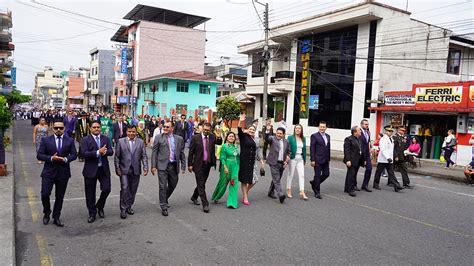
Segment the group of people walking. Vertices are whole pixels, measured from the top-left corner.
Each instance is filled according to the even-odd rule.
[[[202,205],[203,212],[210,213],[210,202],[218,204],[227,190],[227,208],[238,208],[239,204],[238,187],[240,182],[243,205],[250,205],[250,192],[265,173],[264,165],[268,163],[272,180],[268,192],[268,197],[276,199],[282,204],[288,198],[293,198],[292,189],[293,176],[298,173],[299,199],[308,200],[305,190],[305,165],[307,161],[307,142],[301,125],[295,125],[293,134],[286,138],[286,128],[278,127],[275,131],[268,121],[261,132],[257,132],[257,121],[245,127],[246,115],[241,115],[236,134],[224,127],[215,127],[207,122],[198,125],[199,131],[188,138],[185,122],[185,116],[175,124],[170,120],[161,122],[158,126],[160,130],[152,135],[152,145],[151,162],[149,164],[145,140],[139,137],[139,128],[132,123],[128,123],[120,116],[112,126],[113,137],[103,134],[101,122],[95,117],[89,117],[84,113],[76,121],[69,111],[64,118],[55,120],[52,127],[54,134],[47,137],[48,127],[42,118],[34,130],[34,140],[37,145],[37,159],[44,163],[41,193],[44,211],[43,223],[48,224],[52,213],[53,223],[60,227],[64,225],[60,218],[64,195],[66,191],[68,180],[71,176],[70,164],[79,157],[84,161],[83,170],[88,222],[93,224],[97,215],[101,218],[105,217],[104,207],[111,190],[111,169],[108,158],[113,156],[113,167],[121,183],[120,198],[120,217],[125,220],[128,215],[134,215],[133,207],[141,176],[150,173],[159,177],[159,204],[163,216],[169,216],[170,198],[178,184],[179,176],[187,170],[195,175],[196,186],[189,200],[195,205]],[[371,176],[372,166],[370,155],[371,143],[367,120],[362,120],[361,125],[351,128],[352,135],[344,141],[344,162],[348,168],[344,189],[350,196],[355,196],[355,191],[364,190],[371,193],[368,184]],[[382,170],[387,170],[389,177],[389,184],[394,186],[395,191],[411,187],[409,179],[403,164],[403,159],[396,148],[406,145],[406,140],[403,136],[403,128],[399,128],[399,133],[392,139],[393,128],[386,127],[384,136],[380,142],[380,149],[373,188],[378,189]],[[321,184],[330,176],[331,138],[326,132],[327,126],[322,120],[319,124],[319,131],[311,135],[309,146],[309,159],[314,170],[314,177],[310,184],[316,198],[321,199]],[[217,167],[220,173],[219,179],[210,199],[207,198],[206,185],[211,169]],[[403,177],[403,188],[397,181],[393,172],[393,164],[398,165]],[[360,167],[366,168],[362,186],[358,189],[356,176]],[[52,212],[50,205],[50,195],[54,186],[56,199]],[[281,182],[283,174],[287,167],[286,192]],[[259,133],[265,144],[263,153],[256,133]],[[97,181],[100,185],[101,195],[96,199]],[[189,153],[185,155],[186,140],[189,142]],[[80,145],[77,152],[73,136]]]

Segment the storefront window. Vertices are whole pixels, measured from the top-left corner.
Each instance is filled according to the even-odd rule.
[[[449,49],[448,60],[447,69],[447,73],[454,74],[458,75],[459,73],[460,64],[461,56],[461,50],[455,49]]]
[[[320,121],[326,121],[329,127],[343,129],[350,129],[351,125],[352,107],[354,80],[355,61],[357,41],[357,26],[353,26],[345,29],[306,36],[300,39],[298,53],[298,57],[296,81],[295,113],[293,123],[299,123],[299,119],[307,117],[309,126],[318,126]],[[308,68],[302,61],[302,48],[307,52],[305,60],[309,60]],[[307,83],[306,97],[302,96],[306,92],[300,88],[304,87],[305,83]],[[302,45],[309,45],[311,49],[304,48]],[[303,73],[306,67],[308,69],[307,73]]]

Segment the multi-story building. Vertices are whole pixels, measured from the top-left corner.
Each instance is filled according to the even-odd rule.
[[[110,100],[114,78],[114,71],[115,59],[114,50],[101,50],[94,48],[89,52],[90,56],[90,78],[88,81],[88,86],[87,90],[84,94],[84,108],[89,111],[90,110],[103,111],[111,107]]]
[[[120,27],[111,40],[121,44],[120,49],[116,52],[117,56],[115,70],[118,74],[113,86],[114,96],[113,101],[116,101],[115,110],[125,112],[135,109],[134,98],[127,98],[124,103],[118,101],[118,97],[123,100],[130,95],[136,98],[138,93],[137,84],[133,81],[146,79],[154,76],[181,71],[188,71],[200,74],[204,74],[204,68],[206,35],[205,31],[193,28],[209,20],[208,18],[150,6],[138,5],[123,18],[132,21],[132,25]]]
[[[146,114],[163,117],[178,114],[187,114],[193,116],[207,117],[208,110],[216,111],[216,96],[218,81],[205,75],[187,71],[177,72],[164,74],[144,79],[138,81],[139,90],[138,97],[136,101],[138,115]]]
[[[58,108],[62,108],[64,104],[63,79],[61,75],[53,70],[53,68],[49,66],[46,66],[43,72],[38,72],[35,77],[35,86],[32,92],[32,100],[35,105],[41,108],[50,109]]]
[[[65,107],[68,109],[81,111],[85,109],[84,106],[84,95],[87,91],[88,86],[88,82],[87,82],[90,77],[90,73],[89,68],[83,68],[73,69],[71,68],[64,76],[64,89],[66,97],[66,102]]]
[[[12,22],[12,15],[11,11],[7,10],[0,9],[0,94],[5,93],[11,92],[14,88],[16,75],[16,70],[13,66],[13,62],[12,53],[15,47],[12,42],[12,36],[11,32]]]
[[[204,74],[217,80],[223,82],[219,84],[217,92],[217,97],[228,95],[239,92],[244,91],[245,89],[247,70],[244,65],[234,63],[230,63],[230,57],[220,57],[220,65],[215,66],[207,65],[206,63],[204,70]]]
[[[317,127],[320,121],[327,121],[329,128],[328,132],[332,135],[332,149],[342,150],[344,138],[349,135],[351,126],[358,125],[363,118],[370,119],[373,140],[385,122],[391,122],[377,109],[384,99],[384,93],[404,91],[409,95],[414,84],[473,80],[474,74],[473,49],[474,42],[465,35],[459,35],[448,29],[410,18],[410,12],[368,0],[368,1],[325,13],[312,16],[271,28],[269,51],[270,51],[268,96],[268,114],[277,120],[284,119],[287,125],[302,124],[307,136],[318,131]],[[249,62],[246,92],[256,96],[255,117],[260,117],[262,112],[263,77],[262,58],[264,47],[263,40],[238,46],[239,52],[248,55]],[[412,121],[400,121],[404,126],[416,121],[423,122],[434,129],[438,138],[445,135],[447,129],[455,126],[458,113],[451,109],[446,108],[434,113],[411,111]],[[399,113],[395,107],[392,112]]]

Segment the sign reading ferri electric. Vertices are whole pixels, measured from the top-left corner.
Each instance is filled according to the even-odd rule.
[[[301,87],[300,110],[300,118],[308,118],[308,109],[309,111],[308,105],[310,90],[311,82],[311,78],[309,66],[311,47],[311,40],[303,40],[301,46],[301,56],[302,70]]]
[[[416,92],[415,99],[418,104],[425,104],[423,103],[432,104],[454,104],[461,103],[462,99],[463,86],[442,86],[438,87],[417,87]]]

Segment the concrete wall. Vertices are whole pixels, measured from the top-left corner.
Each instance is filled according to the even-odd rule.
[[[98,84],[99,91],[98,89],[99,94],[103,94],[112,90],[112,85],[114,78],[114,69],[113,71],[115,60],[114,51],[110,50],[101,50],[99,51],[98,74]]]
[[[137,70],[135,80],[151,77],[157,75],[186,70],[200,74],[204,73],[205,48],[206,40],[204,31],[144,21],[139,23],[139,29],[137,32],[137,48],[136,55],[138,59],[136,63]]]
[[[73,77],[69,77],[69,78],[68,97],[72,97],[84,95],[83,94],[85,83],[85,79],[83,78]]]

